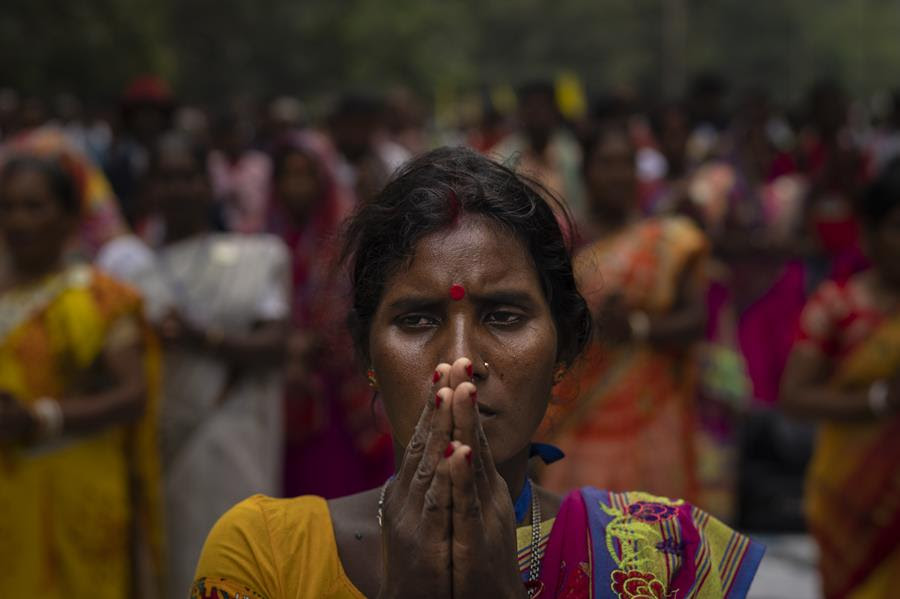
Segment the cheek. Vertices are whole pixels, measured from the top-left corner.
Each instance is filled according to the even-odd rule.
[[[430,356],[425,343],[420,340],[404,336],[388,328],[384,334],[374,335],[370,343],[372,366],[377,375],[380,393],[395,438],[404,446],[408,442],[425,403],[429,398],[431,390],[433,370],[437,363],[437,359]]]
[[[502,394],[509,397],[512,403],[511,408],[535,426],[541,420],[546,409],[552,387],[553,372],[556,364],[556,332],[553,326],[546,323],[526,327],[516,338],[496,349],[492,357],[497,363],[496,375],[504,389]]]

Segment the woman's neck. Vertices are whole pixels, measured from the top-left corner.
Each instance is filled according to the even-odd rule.
[[[165,237],[166,244],[170,244],[194,237],[206,234],[211,231],[210,227],[204,223],[194,223],[177,226],[172,226],[167,222]]]
[[[520,453],[508,460],[500,464],[497,464],[497,471],[504,480],[509,490],[512,502],[515,503],[524,488],[528,475],[528,468],[530,452],[530,447],[526,447]]]
[[[27,267],[22,265],[17,265],[13,262],[10,267],[9,272],[9,287],[25,286],[33,284],[55,273],[62,271],[65,265],[62,256],[44,265]]]

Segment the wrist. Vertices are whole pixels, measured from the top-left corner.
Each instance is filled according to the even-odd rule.
[[[224,346],[225,340],[225,335],[224,330],[220,327],[211,327],[204,330],[200,337],[207,348],[212,351],[218,351]]]
[[[633,340],[640,342],[646,341],[649,337],[651,326],[649,314],[641,310],[634,310],[628,314],[628,321]]]
[[[890,389],[888,383],[884,380],[879,380],[872,383],[868,389],[867,400],[870,411],[876,418],[880,418],[891,412],[893,407],[889,400],[889,395]]]
[[[32,404],[30,412],[34,426],[32,432],[32,436],[35,440],[40,442],[54,439],[62,435],[64,424],[64,415],[59,401],[50,397],[41,397]]]

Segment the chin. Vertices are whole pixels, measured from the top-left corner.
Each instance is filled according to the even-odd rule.
[[[524,451],[527,451],[529,443],[525,443],[524,447],[521,443],[515,443],[515,447],[511,442],[514,440],[507,438],[502,441],[496,442],[497,438],[497,434],[491,430],[493,428],[487,423],[483,423],[483,427],[488,440],[495,466],[500,467],[500,465],[516,457]]]

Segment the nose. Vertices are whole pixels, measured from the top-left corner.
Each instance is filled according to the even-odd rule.
[[[487,378],[487,371],[485,365],[488,359],[483,355],[484,345],[480,339],[480,329],[476,318],[466,313],[460,313],[450,319],[449,334],[450,338],[445,355],[445,362],[451,364],[459,358],[465,357],[472,361],[473,369],[473,377],[476,382]]]

